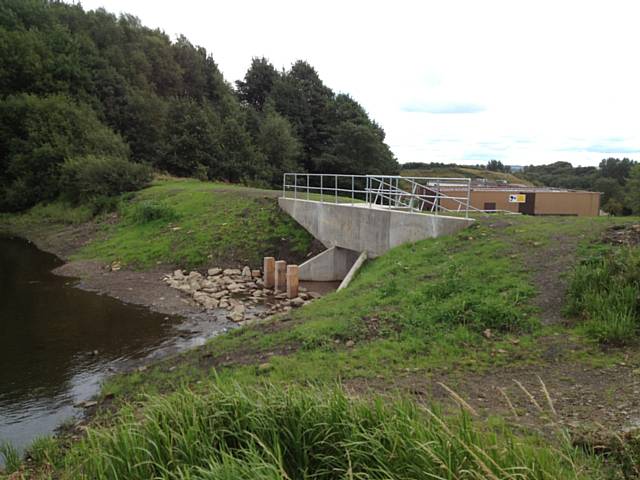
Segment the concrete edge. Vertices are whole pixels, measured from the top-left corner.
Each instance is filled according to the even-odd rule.
[[[397,210],[376,206],[369,206],[363,203],[337,203],[325,201],[309,200],[301,198],[283,197],[278,197],[279,203],[281,200],[288,201],[293,201],[327,205],[341,206],[357,208],[366,208],[381,211],[392,211],[396,213],[408,215],[423,215],[429,217],[448,219],[457,220],[469,223],[473,223],[477,220],[469,216],[470,218],[440,214],[436,215],[436,214],[420,212],[409,212],[401,210]]]
[[[352,266],[345,278],[342,281],[337,290],[337,292],[347,287],[350,283],[359,269],[360,269],[368,257],[367,251],[363,251]]]

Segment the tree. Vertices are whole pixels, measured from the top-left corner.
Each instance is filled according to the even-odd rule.
[[[199,104],[194,100],[186,98],[176,98],[170,102],[167,119],[167,142],[166,151],[158,165],[172,174],[182,176],[193,176],[203,167],[211,172],[210,177],[219,178],[217,174],[220,169],[220,162],[221,151],[220,144],[221,130],[219,118],[212,109]]]
[[[293,133],[291,126],[288,121],[272,109],[269,109],[266,113],[260,126],[256,141],[257,146],[264,155],[270,170],[270,183],[277,186],[282,180],[283,174],[287,172],[296,172],[300,170],[298,162],[302,151],[300,143]]]
[[[602,205],[607,205],[612,199],[617,204],[621,205],[623,200],[623,188],[616,179],[608,177],[600,177],[595,180],[592,187],[594,190],[602,193],[602,197],[601,201]]]
[[[261,111],[265,103],[271,94],[275,84],[280,78],[278,73],[271,63],[265,58],[253,58],[251,65],[246,74],[243,81],[236,81],[238,96],[241,101],[259,111]]]
[[[616,179],[620,184],[624,184],[630,172],[631,167],[636,163],[627,158],[623,158],[622,160],[614,158],[608,158],[602,160],[599,165],[600,172],[603,177]]]
[[[502,172],[506,172],[507,170],[503,163],[500,161],[493,159],[487,163],[486,169],[489,171]]]
[[[100,154],[111,157],[127,158],[130,150],[121,137],[99,121],[94,111],[86,105],[77,103],[68,97],[60,95],[41,97],[30,95],[9,96],[0,102],[0,149],[4,163],[0,172],[0,210],[20,210],[31,206],[40,201],[52,199],[59,194],[59,173],[61,164],[66,158],[91,154]]]
[[[630,170],[629,178],[626,185],[627,195],[626,202],[629,206],[634,215],[640,215],[640,164],[635,164]]]

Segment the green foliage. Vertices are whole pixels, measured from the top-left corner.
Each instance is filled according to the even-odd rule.
[[[630,175],[629,179],[627,183],[627,202],[634,215],[640,215],[640,165],[635,165],[630,171]]]
[[[62,466],[63,453],[61,446],[55,438],[51,436],[43,436],[35,439],[29,446],[25,455],[40,466],[47,465],[59,467]]]
[[[16,471],[20,468],[22,461],[21,457],[18,451],[12,444],[8,443],[0,443],[0,456],[3,458],[5,466],[4,468],[6,473],[12,473]]]
[[[510,171],[510,167],[505,165],[500,161],[492,159],[487,164],[486,169],[490,171],[498,172],[502,172],[509,173]]]
[[[5,153],[0,161],[3,165],[0,169],[0,210],[21,210],[43,200],[51,200],[59,194],[59,174],[62,163],[67,158],[93,154],[125,158],[128,154],[128,148],[121,138],[108,128],[100,123],[95,113],[86,105],[76,103],[68,97],[60,96],[37,97],[32,95],[16,95],[0,100],[0,151]]]
[[[246,479],[339,479],[362,478],[372,479],[451,478],[510,478],[514,472],[521,479],[593,478],[584,458],[577,450],[567,447],[556,449],[536,440],[517,437],[507,429],[483,430],[464,413],[448,419],[436,411],[426,410],[409,401],[388,402],[381,399],[355,400],[339,389],[298,388],[283,389],[269,386],[259,389],[245,388],[235,384],[218,382],[205,395],[183,390],[169,396],[156,396],[148,399],[142,418],[133,411],[125,412],[112,428],[90,429],[82,442],[74,447],[68,456],[62,478],[139,479],[157,478]]]
[[[138,190],[149,184],[152,177],[151,168],[145,165],[133,163],[123,158],[88,155],[89,156],[68,158],[63,164],[60,171],[60,190],[67,198],[76,203],[83,202],[97,198],[117,196],[122,193]]]
[[[567,295],[567,313],[583,320],[586,333],[601,343],[623,344],[633,342],[637,339],[640,326],[640,250],[636,248],[621,248],[600,253],[581,262],[575,269],[572,275]]]
[[[335,94],[323,84],[313,67],[298,60],[288,72],[278,72],[265,58],[254,59],[243,81],[237,82],[237,93],[225,82],[211,55],[181,35],[174,43],[163,32],[144,27],[137,18],[123,13],[119,18],[101,9],[85,12],[82,6],[44,0],[19,1],[9,0],[0,4],[0,211],[18,211],[58,196],[58,173],[63,160],[87,155],[127,157],[173,175],[265,185],[280,185],[282,172],[292,169],[324,170],[334,168],[358,173],[395,171],[398,166],[384,140],[384,133],[351,98]]]
[[[271,184],[276,185],[282,182],[282,177],[284,173],[301,171],[298,162],[302,152],[300,143],[294,135],[288,121],[271,109],[266,114],[260,125],[256,141],[259,149],[264,154],[272,172],[270,180]]]

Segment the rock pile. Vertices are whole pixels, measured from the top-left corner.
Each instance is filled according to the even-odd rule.
[[[276,313],[287,311],[295,307],[301,307],[319,295],[301,288],[298,297],[289,300],[285,292],[280,293],[264,288],[262,277],[260,270],[252,270],[246,265],[242,270],[214,268],[208,270],[206,276],[196,271],[186,272],[179,269],[164,277],[164,281],[170,286],[190,295],[194,301],[208,311],[221,310],[226,310],[226,317],[233,321],[240,323],[246,320],[266,317]]]

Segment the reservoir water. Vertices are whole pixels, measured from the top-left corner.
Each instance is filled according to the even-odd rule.
[[[89,399],[98,392],[100,382],[109,374],[145,359],[158,356],[164,352],[189,347],[203,342],[212,332],[184,331],[185,322],[107,297],[75,287],[75,280],[55,275],[50,271],[63,263],[56,257],[43,252],[24,240],[0,237],[0,443],[7,440],[22,449],[36,437],[51,433],[61,422],[79,412],[78,404]]]

